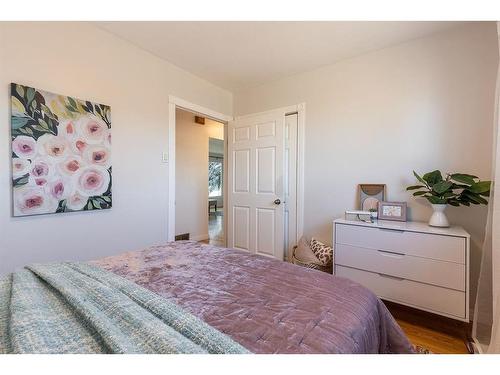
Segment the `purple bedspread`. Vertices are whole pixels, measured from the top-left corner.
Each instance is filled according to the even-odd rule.
[[[384,305],[373,293],[355,282],[328,274],[237,250],[221,248],[189,241],[181,241],[97,260],[92,263],[107,269],[173,301],[217,329],[225,333],[254,353],[412,353],[412,347],[404,334]]]

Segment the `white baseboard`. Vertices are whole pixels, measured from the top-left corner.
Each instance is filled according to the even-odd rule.
[[[209,240],[209,233],[195,236],[191,236],[190,239],[191,240],[196,241],[200,241]]]

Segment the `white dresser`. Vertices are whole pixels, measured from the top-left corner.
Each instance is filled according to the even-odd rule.
[[[334,221],[333,240],[335,255],[334,271],[336,275],[351,279],[363,285],[377,294],[380,298],[463,321],[469,322],[469,258],[470,236],[462,227],[436,228],[420,222],[397,222],[381,220],[372,224],[363,222],[339,219]]]

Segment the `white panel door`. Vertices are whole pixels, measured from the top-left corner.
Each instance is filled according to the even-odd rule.
[[[282,109],[262,114],[250,115],[239,118],[229,123],[228,132],[228,218],[227,231],[228,246],[283,260],[284,256],[284,140],[285,114]]]

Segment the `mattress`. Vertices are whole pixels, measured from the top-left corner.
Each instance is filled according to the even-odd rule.
[[[381,300],[366,288],[350,280],[239,250],[216,247],[190,241],[178,241],[137,251],[130,252],[97,260],[92,263],[134,282],[174,302],[213,327],[224,333],[253,353],[413,353],[412,346]]]

